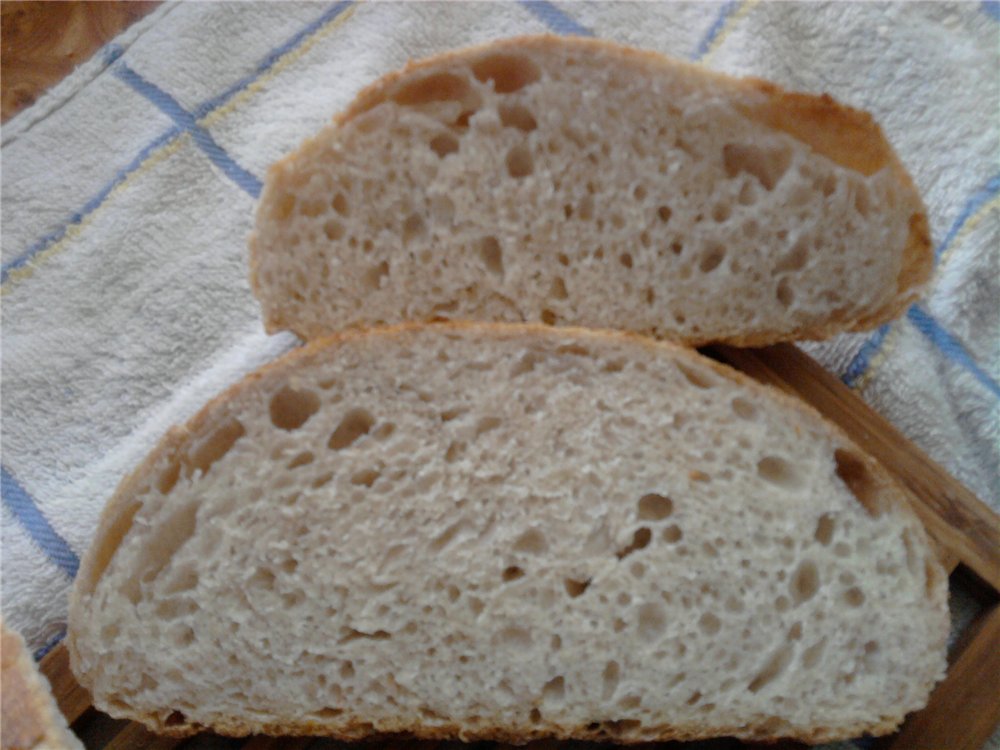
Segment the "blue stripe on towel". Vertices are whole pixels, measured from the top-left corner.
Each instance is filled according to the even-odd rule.
[[[994,20],[1000,21],[1000,3],[995,0],[984,0],[981,4],[982,10]]]
[[[986,203],[1000,192],[1000,173],[992,177],[984,186],[970,197],[959,215],[953,223],[945,237],[935,251],[935,261],[939,260],[941,256],[954,240],[965,223]]]
[[[568,14],[547,0],[521,0],[521,4],[546,25],[551,30],[560,35],[595,36],[594,32],[578,22]]]
[[[33,540],[49,558],[71,578],[75,577],[79,566],[79,559],[64,539],[55,531],[37,505],[35,501],[6,468],[2,466],[2,483],[0,489],[3,504],[7,506],[25,529]]]
[[[142,149],[139,153],[127,166],[116,173],[112,179],[56,230],[48,233],[30,245],[27,250],[10,262],[4,263],[0,269],[0,283],[6,283],[10,272],[25,265],[35,256],[63,238],[70,227],[79,223],[102,204],[116,187],[121,183],[156,151],[184,131],[173,126]],[[221,94],[207,101],[196,109],[198,119],[228,101],[231,97],[251,84],[261,75],[269,70],[280,57],[292,51],[350,6],[352,2],[337,2],[313,22],[267,54],[254,73],[242,79]],[[109,44],[102,52],[106,66],[121,58],[124,51],[119,45]]]
[[[238,164],[214,139],[208,131],[197,123],[197,118],[186,110],[169,94],[144,78],[125,64],[121,63],[115,67],[115,75],[152,103],[162,112],[173,120],[177,126],[191,134],[195,143],[218,168],[238,186],[255,199],[260,195],[262,184],[258,178]]]
[[[332,21],[353,4],[353,0],[343,0],[334,3],[316,19],[283,43],[269,52],[258,65],[254,72],[242,78],[221,93],[207,100],[194,109],[195,118],[200,119],[226,102],[236,94],[245,89],[275,65],[281,57],[297,48],[306,40]]]
[[[692,60],[697,61],[702,59],[711,47],[712,43],[724,27],[729,17],[736,11],[740,4],[737,0],[731,0],[723,5],[713,23],[699,43],[691,57]]]
[[[1000,173],[988,180],[984,187],[974,193],[967,201],[942,241],[934,251],[935,264],[950,246],[968,220],[986,203],[1000,192]],[[890,324],[884,324],[863,344],[846,369],[842,379],[848,386],[852,386],[867,370],[873,357],[880,349],[890,328]],[[944,334],[936,339],[928,336],[940,348],[939,342],[956,339],[941,328],[935,321],[934,326]],[[967,367],[983,383],[980,374],[985,375],[967,354],[964,360],[951,358],[960,365],[966,360],[975,366],[975,371]],[[927,313],[917,312],[916,316],[925,315],[929,320],[934,321]],[[961,351],[966,351],[958,344]],[[907,315],[913,320],[912,314]]]
[[[972,375],[996,397],[1000,398],[1000,385],[986,372],[981,368],[959,340],[942,326],[927,312],[917,305],[912,305],[906,315],[913,325],[941,351],[948,360],[960,366]]]
[[[45,235],[28,247],[25,252],[13,260],[3,264],[0,276],[0,283],[6,282],[10,272],[25,265],[35,256],[63,238],[71,226],[78,224],[101,205],[114,189],[120,185],[131,173],[135,171],[157,150],[182,133],[178,128],[172,127],[142,149],[136,157],[125,167],[117,172],[112,179],[61,227]]]
[[[844,383],[851,387],[866,371],[872,358],[879,350],[890,330],[891,324],[887,323],[880,326],[861,347],[846,369],[842,378]]]

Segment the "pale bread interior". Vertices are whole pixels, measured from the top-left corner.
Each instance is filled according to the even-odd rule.
[[[804,406],[686,350],[616,334],[519,326],[429,326],[350,335],[292,353],[213,402],[186,427],[171,434],[114,497],[76,584],[69,641],[74,670],[101,708],[165,731],[188,732],[203,724],[233,735],[257,731],[365,736],[373,732],[404,731],[430,737],[612,737],[616,739],[789,736],[814,741],[890,731],[909,710],[921,707],[944,669],[948,584],[920,525],[882,469]]]

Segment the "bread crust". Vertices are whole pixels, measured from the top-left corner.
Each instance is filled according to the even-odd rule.
[[[921,297],[933,269],[933,253],[926,208],[911,177],[877,123],[869,113],[837,102],[828,94],[817,95],[788,91],[773,83],[754,77],[738,78],[656,52],[628,47],[609,40],[545,34],[514,37],[449,51],[407,63],[402,69],[388,73],[362,89],[347,108],[333,117],[334,124],[342,126],[388,99],[392,90],[426,70],[465,62],[484,54],[508,51],[571,49],[581,54],[602,55],[629,65],[652,67],[664,71],[684,71],[709,80],[732,95],[740,112],[753,121],[790,136],[841,166],[867,176],[888,168],[908,199],[920,209],[911,215],[894,296],[878,309],[847,318],[834,314],[825,322],[788,330],[760,330],[720,336],[681,336],[646,328],[635,332],[698,347],[715,342],[748,348],[795,340],[824,340],[839,333],[865,331],[896,318]],[[288,329],[303,339],[315,338],[312,331],[301,329],[273,308],[265,311],[265,327],[269,334]],[[257,299],[264,300],[265,292],[257,277],[260,261],[251,236],[249,266],[250,285]],[[269,167],[266,183],[272,182],[295,161],[295,151]]]
[[[2,686],[0,690],[2,697],[2,747],[15,749],[46,748],[70,750],[83,747],[70,734],[45,681],[38,671],[20,635],[7,628],[6,624],[0,621],[0,653],[2,657]]]
[[[674,362],[680,361],[695,369],[706,368],[766,401],[775,401],[822,426],[832,439],[863,465],[873,483],[875,502],[865,507],[870,514],[895,513],[908,517],[912,531],[928,545],[926,533],[895,482],[882,466],[859,449],[839,427],[827,421],[810,406],[771,386],[758,383],[746,375],[684,347],[628,332],[574,328],[555,328],[541,324],[500,324],[466,322],[408,323],[382,328],[344,331],[307,344],[278,358],[216,396],[183,426],[172,428],[140,466],[123,480],[103,511],[95,539],[85,555],[71,595],[69,632],[66,639],[72,670],[83,687],[94,689],[88,674],[82,671],[75,633],[85,617],[85,601],[99,581],[98,559],[110,561],[123,538],[109,532],[128,509],[137,491],[154,481],[154,471],[166,456],[182,453],[194,439],[228,417],[228,404],[259,381],[293,373],[318,355],[362,338],[375,343],[408,338],[426,330],[470,333],[485,341],[517,336],[527,341],[582,341],[595,346],[624,343]],[[902,714],[882,717],[878,723],[834,730],[820,728],[809,731],[777,731],[781,727],[728,726],[724,727],[674,726],[643,727],[640,735],[631,736],[613,723],[575,726],[548,725],[515,727],[468,727],[457,723],[433,726],[406,722],[375,728],[369,723],[334,718],[327,722],[305,722],[259,723],[234,717],[213,723],[210,729],[225,735],[244,736],[252,733],[324,736],[347,740],[389,735],[402,735],[425,739],[493,740],[520,744],[541,737],[568,739],[602,739],[628,744],[653,740],[695,740],[733,734],[767,741],[786,737],[813,744],[865,732],[877,735],[892,732],[904,718]],[[100,696],[95,696],[95,704],[113,715],[135,719],[162,734],[182,737],[210,728],[182,721],[168,725],[155,715],[123,713],[120,708],[103,705]],[[947,576],[936,559],[932,564],[933,591],[929,592],[929,606],[947,612]]]

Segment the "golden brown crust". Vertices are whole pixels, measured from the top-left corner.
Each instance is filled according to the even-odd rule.
[[[933,260],[926,210],[910,176],[871,114],[840,104],[831,97],[787,91],[773,83],[755,78],[736,78],[655,52],[627,47],[614,42],[589,38],[540,35],[515,37],[447,52],[409,63],[400,70],[390,72],[363,89],[346,109],[334,117],[334,122],[341,126],[386,100],[398,86],[429,70],[507,50],[546,50],[571,48],[583,54],[600,54],[632,65],[693,73],[729,90],[739,110],[750,120],[789,135],[842,166],[868,176],[888,167],[908,201],[919,208],[910,219],[910,233],[903,253],[894,296],[883,307],[848,318],[834,313],[825,321],[791,330],[733,332],[722,336],[681,338],[649,329],[637,331],[694,346],[718,342],[736,346],[757,346],[792,340],[823,340],[841,332],[867,330],[897,317],[918,298],[930,276]],[[270,310],[265,325],[268,332],[290,329],[305,339],[310,332],[296,329],[293,321],[284,320],[279,310]],[[257,278],[258,261],[251,239],[250,284],[257,298],[263,297]],[[294,152],[270,167],[268,182],[293,162]]]
[[[305,723],[257,723],[234,720],[212,725],[211,731],[225,736],[243,737],[255,734],[278,736],[316,736],[340,741],[408,739],[435,740],[487,741],[520,745],[540,739],[575,740],[605,742],[627,745],[666,741],[696,741],[728,736],[735,736],[762,742],[793,740],[811,744],[819,744],[865,733],[874,736],[883,736],[898,729],[900,719],[886,719],[875,725],[860,725],[853,730],[833,732],[829,730],[806,732],[779,733],[765,723],[756,728],[745,725],[718,727],[680,727],[667,724],[644,728],[638,736],[630,736],[620,722],[606,721],[574,726],[548,725],[537,727],[518,727],[484,726],[472,729],[457,723],[432,726],[400,723],[374,729],[371,723],[353,720],[339,724]],[[150,717],[134,717],[160,734],[179,738],[191,736],[207,728],[194,724],[163,727]]]

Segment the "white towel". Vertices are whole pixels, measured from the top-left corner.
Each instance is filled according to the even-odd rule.
[[[244,373],[297,344],[291,335],[265,336],[247,281],[245,240],[265,168],[341,110],[361,87],[412,58],[498,37],[541,32],[592,34],[695,60],[729,73],[770,78],[790,88],[825,93],[875,113],[926,198],[939,260],[929,297],[891,327],[805,347],[932,456],[995,508],[1000,508],[1000,386],[1000,268],[1000,164],[998,4],[600,3],[293,3],[175,3],[156,10],[2,129],[2,612],[37,650],[64,632],[68,587],[105,502],[120,479],[167,430]]]

